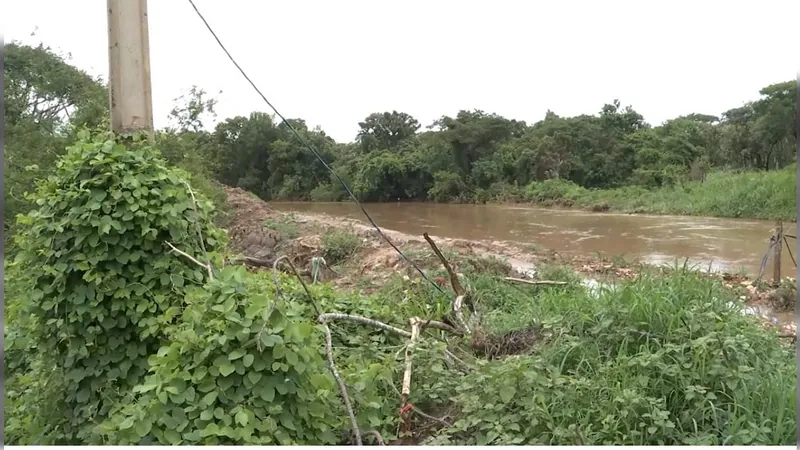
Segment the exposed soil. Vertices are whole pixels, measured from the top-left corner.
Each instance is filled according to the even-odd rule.
[[[357,220],[320,214],[288,214],[274,209],[253,194],[238,188],[224,187],[232,212],[228,230],[232,249],[244,256],[269,261],[284,253],[302,273],[311,274],[312,258],[322,256],[322,235],[334,230],[346,230],[362,239],[362,245],[349,261],[336,267],[335,272],[330,268],[321,269],[317,278],[343,288],[359,287],[363,291],[372,290],[393,275],[400,273],[411,277],[418,276],[415,270],[393,249],[380,236],[374,228]],[[642,271],[653,269],[638,262],[569,256],[508,241],[472,241],[431,236],[446,255],[460,254],[458,261],[487,261],[494,257],[500,260],[482,264],[491,264],[499,275],[519,275],[534,279],[536,266],[544,262],[569,266],[584,277],[601,281],[633,279]],[[726,285],[735,291],[749,306],[769,308],[773,311],[793,311],[796,294],[796,280],[788,278],[778,286],[769,286],[763,283],[761,289],[754,287],[752,281],[742,276],[724,273],[708,275],[722,277]],[[422,236],[415,236],[383,228],[382,232],[416,264],[423,268],[441,268],[439,262]],[[290,235],[265,226],[266,222],[282,222],[292,229]],[[796,335],[796,326],[792,320],[782,325],[784,334]],[[453,259],[454,270],[459,271],[459,262]],[[774,321],[764,318],[768,324],[774,325]]]

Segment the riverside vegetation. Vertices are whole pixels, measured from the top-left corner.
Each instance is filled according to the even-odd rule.
[[[653,127],[639,113],[615,100],[601,107],[600,114],[563,117],[549,111],[541,121],[531,124],[480,111],[459,111],[454,117],[444,116],[423,130],[420,123],[408,114],[396,111],[371,114],[362,121],[354,143],[337,143],[319,128],[309,129],[302,119],[291,120],[292,125],[312,144],[350,186],[360,201],[523,202],[604,210],[796,220],[796,101],[796,83],[792,80],[762,88],[760,98],[717,115],[688,114]],[[214,183],[244,188],[266,200],[346,201],[347,197],[340,185],[286,127],[267,114],[259,113],[222,120],[211,132],[203,126],[214,113],[216,100],[194,87],[176,102],[170,126],[155,133],[160,150],[169,163],[193,172],[196,187],[224,209],[224,197]],[[4,184],[4,226],[7,244],[14,232],[14,217],[32,206],[23,193],[32,190],[34,180],[48,175],[80,126],[97,127],[107,123],[107,92],[103,82],[81,71],[47,48],[10,43],[4,45]]]
[[[452,290],[443,295],[421,280],[395,275],[368,295],[322,283],[308,284],[310,298],[295,275],[255,271],[233,264],[225,233],[217,225],[226,221],[225,193],[214,181],[238,174],[235,183],[267,198],[308,198],[335,192],[327,177],[283,127],[262,114],[222,122],[214,133],[202,132],[202,118],[215,104],[196,89],[175,108],[176,128],[158,132],[155,149],[143,141],[121,143],[114,135],[84,131],[105,127],[105,90],[100,82],[70,66],[47,49],[6,44],[4,58],[6,146],[5,231],[15,239],[4,260],[4,367],[5,441],[10,444],[316,444],[375,443],[376,432],[384,440],[446,444],[791,444],[796,436],[796,371],[794,351],[771,329],[736,309],[737,295],[719,281],[686,270],[652,271],[595,294],[586,290],[566,267],[553,268],[547,276],[565,285],[513,286],[497,278],[502,263],[465,265],[462,271],[474,308],[469,334],[427,328],[411,346],[407,337],[362,324],[343,322],[319,323],[320,311],[370,317],[408,333],[410,318],[452,323]],[[454,200],[442,181],[479,193],[479,167],[537,136],[559,142],[569,134],[538,135],[542,125],[530,127],[494,116],[467,113],[448,130],[418,134],[390,148],[369,147],[369,132],[355,144],[335,144],[320,131],[302,129],[367,200],[371,191],[389,197],[401,191],[383,183],[372,191],[366,180],[421,183],[403,198]],[[771,169],[754,177],[775,177],[791,162],[779,143],[765,144],[764,114],[778,114],[780,104],[767,107],[762,99],[743,123],[706,124],[709,130],[747,131],[746,148],[769,153],[728,152],[726,164],[741,169]],[[569,192],[628,184],[622,176],[602,186],[545,171],[545,179],[516,183],[550,201],[537,186]],[[353,258],[359,241],[342,233],[326,236],[322,249],[328,259],[345,262]],[[634,113],[618,109],[593,118],[558,119],[600,133]],[[424,178],[411,163],[431,154],[445,166],[461,161],[450,173]],[[326,359],[326,326],[330,331],[332,359],[348,392],[358,436]],[[407,423],[400,414],[405,349],[413,355]],[[688,189],[680,176],[660,189]],[[520,134],[504,141],[504,128],[511,123]],[[427,268],[428,277],[448,276],[442,268]],[[420,174],[421,178],[396,177],[395,169]],[[645,127],[637,132],[657,137],[662,131]],[[719,186],[711,173],[703,185]],[[543,155],[535,145],[525,157]],[[628,135],[611,134],[622,143]],[[356,155],[368,163],[355,165]]]
[[[359,433],[357,438],[333,376],[326,365],[325,334],[329,324],[318,322],[319,313],[339,313],[370,318],[404,330],[412,317],[444,322],[450,318],[452,290],[443,296],[429,285],[396,276],[371,295],[333,290],[330,284],[310,284],[310,298],[293,275],[249,271],[231,264],[224,233],[213,224],[213,204],[191,188],[189,173],[171,167],[145,142],[122,144],[108,133],[82,133],[59,162],[56,173],[40,183],[31,199],[38,207],[18,220],[26,226],[17,236],[18,255],[5,265],[5,431],[8,444],[333,444],[376,439],[451,444],[790,444],[796,435],[794,350],[769,329],[729,304],[736,296],[718,281],[683,269],[642,275],[615,288],[590,293],[564,268],[549,271],[566,285],[513,287],[495,277],[499,263],[462,270],[478,320],[467,335],[428,328],[413,344],[404,336],[356,323],[333,322],[328,347],[348,394]],[[400,416],[404,348],[413,353],[409,422]],[[323,243],[330,257],[350,259],[359,241],[336,234]],[[446,273],[428,269],[430,277]]]

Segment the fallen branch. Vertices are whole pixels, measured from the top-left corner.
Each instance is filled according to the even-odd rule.
[[[274,260],[253,258],[255,257],[243,256],[233,260],[233,262],[246,264],[247,265],[258,267],[272,267],[274,263]]]
[[[540,280],[530,280],[511,277],[504,277],[503,280],[513,282],[531,285],[565,285],[569,283],[562,281]]]
[[[346,386],[340,376],[335,366],[333,357],[331,332],[329,326],[324,321],[320,320],[323,324],[325,335],[325,347],[329,370],[330,370],[338,385],[347,412],[351,422],[351,425],[354,437],[356,441],[356,445],[361,446],[362,442],[361,434],[351,403]]]
[[[411,409],[414,413],[419,415],[429,420],[437,422],[447,427],[451,427],[451,424],[445,420],[428,414],[422,411],[418,408],[412,405]]]
[[[455,362],[462,366],[465,372],[470,372],[473,368],[457,357],[449,350],[445,348],[444,353],[445,360],[451,363]]]
[[[394,334],[405,337],[410,338],[412,334],[407,331],[376,320],[361,316],[339,313],[326,313],[320,315],[317,319],[321,322],[326,322],[332,320],[342,320],[375,327]],[[449,325],[442,322],[434,321],[426,321],[420,324],[420,329],[424,326],[450,332],[454,334],[460,334],[456,329]]]
[[[183,251],[175,247],[174,245],[167,241],[163,241],[171,248],[170,253],[173,252],[183,256],[202,268],[206,269],[209,277],[209,279],[214,279],[211,264],[205,264]]]
[[[380,433],[376,430],[369,430],[362,433],[362,437],[367,436],[373,436],[375,439],[378,445],[382,446],[386,445],[384,440]]]

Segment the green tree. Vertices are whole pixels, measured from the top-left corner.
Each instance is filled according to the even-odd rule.
[[[403,142],[414,137],[420,127],[419,122],[409,114],[401,112],[393,111],[392,112],[374,113],[368,116],[363,122],[359,122],[359,131],[357,138],[365,152],[377,150],[388,150],[395,149]]]

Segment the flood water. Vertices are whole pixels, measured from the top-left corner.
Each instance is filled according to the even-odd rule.
[[[757,275],[775,225],[773,221],[763,221],[694,217],[635,215],[548,209],[527,206],[430,204],[426,203],[379,203],[363,205],[380,227],[417,235],[427,232],[433,236],[478,240],[503,240],[534,244],[566,254],[595,255],[599,253],[609,257],[619,255],[639,258],[646,262],[673,264],[677,258],[682,261],[686,258],[698,268],[733,272],[744,271],[752,276]],[[270,204],[278,210],[317,213],[366,220],[358,206],[352,203],[275,202]],[[781,268],[783,276],[794,276],[796,270],[784,246]],[[794,223],[784,223],[785,232],[794,235],[796,227]],[[765,271],[765,277],[771,280],[773,268],[771,260]],[[796,242],[790,239],[792,253],[797,257]]]

